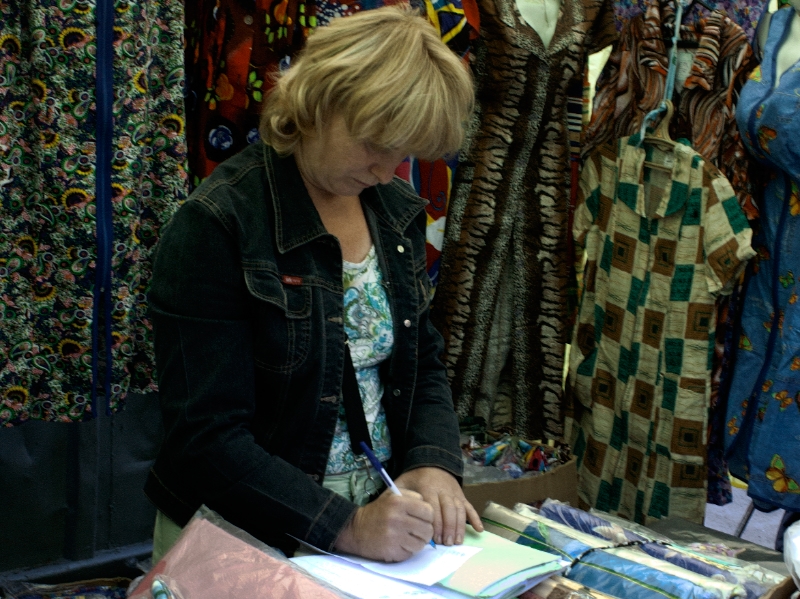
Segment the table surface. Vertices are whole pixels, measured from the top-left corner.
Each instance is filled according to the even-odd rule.
[[[653,530],[668,537],[677,542],[684,544],[699,542],[721,543],[733,549],[745,549],[737,558],[749,562],[754,562],[777,573],[788,576],[788,570],[785,564],[781,553],[722,532],[676,517],[670,517],[647,525]]]

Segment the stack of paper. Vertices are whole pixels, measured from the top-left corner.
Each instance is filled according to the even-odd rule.
[[[442,597],[453,599],[477,598],[482,599],[504,599],[515,597],[536,585],[540,581],[562,570],[564,566],[557,556],[519,545],[488,532],[478,533],[468,525],[464,545],[449,547],[438,545],[435,549],[429,546],[405,562],[389,564],[343,555],[319,555],[295,558],[291,560],[316,577],[359,599],[387,599],[411,597],[418,599],[438,599]]]

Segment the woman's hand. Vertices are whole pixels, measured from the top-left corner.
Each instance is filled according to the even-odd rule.
[[[357,510],[353,518],[336,540],[335,548],[339,551],[387,562],[403,561],[422,549],[431,539],[434,533],[434,508],[419,493],[406,489],[401,496],[397,496],[387,489],[376,500]]]
[[[410,490],[419,493],[425,501],[433,507],[434,515],[433,526],[434,530],[433,538],[436,543],[445,545],[462,544],[465,532],[465,524],[467,520],[478,532],[483,532],[483,526],[477,512],[465,497],[455,477],[447,471],[434,467],[421,467],[406,472],[396,479],[396,483],[404,495]]]

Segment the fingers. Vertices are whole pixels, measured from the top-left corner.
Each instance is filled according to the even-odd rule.
[[[465,513],[461,501],[449,495],[444,495],[439,497],[440,509],[442,521],[442,543],[449,546],[463,541],[464,523]],[[460,541],[459,538],[459,526],[460,528]]]
[[[465,500],[466,516],[469,522],[477,532],[483,532],[484,528],[480,516],[470,502]]]
[[[433,536],[434,511],[431,505],[422,500],[419,494],[409,491],[402,496],[384,493],[376,501],[358,509],[350,523],[342,532],[336,542],[337,550],[384,561],[402,561],[424,548]]]

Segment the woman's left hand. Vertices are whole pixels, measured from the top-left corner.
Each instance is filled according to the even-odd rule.
[[[465,524],[467,519],[477,532],[483,532],[483,526],[477,512],[465,497],[462,490],[455,477],[447,471],[434,467],[421,467],[406,472],[396,479],[397,486],[415,491],[421,495],[425,501],[432,505],[434,509],[434,543],[448,545],[461,544],[464,538],[465,530]]]

